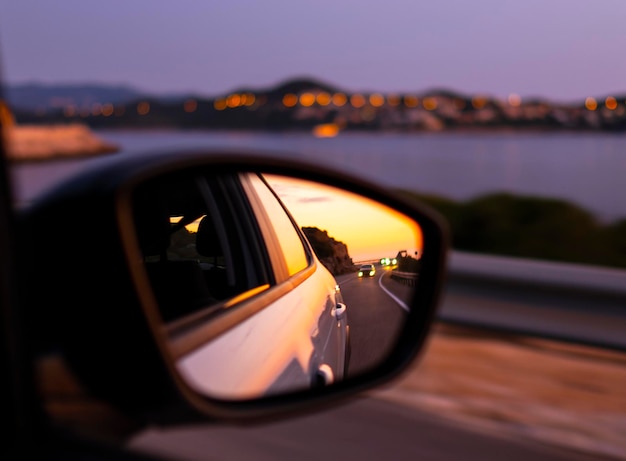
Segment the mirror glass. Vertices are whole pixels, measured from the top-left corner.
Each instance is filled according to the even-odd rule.
[[[246,400],[329,385],[361,374],[385,361],[395,343],[406,318],[419,272],[424,239],[417,223],[385,205],[337,188],[296,178],[250,172],[224,175],[196,172],[163,178],[141,185],[132,196],[137,239],[147,280],[153,289],[147,303],[157,308],[171,357],[182,378],[193,389],[206,396],[223,400]]]

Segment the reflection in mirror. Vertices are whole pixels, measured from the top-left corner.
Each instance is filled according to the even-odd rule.
[[[386,360],[405,321],[419,273],[423,243],[422,232],[415,222],[390,208],[369,199],[332,187],[295,178],[249,173],[216,176],[209,173],[197,173],[161,179],[141,186],[134,195],[134,213],[139,249],[167,337],[172,361],[189,387],[209,397],[226,400],[245,400],[323,386],[359,375]]]

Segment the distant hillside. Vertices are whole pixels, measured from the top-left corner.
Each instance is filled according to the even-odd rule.
[[[118,85],[81,84],[65,84],[53,85],[49,84],[27,83],[29,84],[8,85],[6,89],[7,100],[12,107],[23,110],[32,110],[61,108],[71,105],[78,107],[90,107],[96,103],[103,104],[107,103],[118,104],[146,97],[146,93],[128,86]]]
[[[297,94],[305,91],[309,91],[313,90],[318,91],[325,91],[329,93],[334,93],[338,91],[343,91],[338,88],[316,79],[308,78],[296,78],[285,81],[270,89],[266,89],[265,91],[270,94],[277,94],[281,95],[288,93],[293,93]]]
[[[303,227],[302,229],[305,234],[315,253],[322,264],[334,275],[338,275],[346,273],[354,272],[355,268],[352,259],[349,254],[347,246],[345,243],[335,240],[333,237],[329,236],[327,231],[323,231],[316,227]]]
[[[188,98],[201,99],[212,99],[208,95],[176,93],[152,94],[124,85],[86,84],[77,85],[73,84],[50,84],[28,83],[26,84],[7,85],[7,99],[12,108],[23,111],[52,110],[72,106],[79,108],[89,108],[96,104],[122,104],[143,99],[168,103],[172,102],[183,101]],[[298,93],[311,90],[333,92],[340,90],[328,84],[315,79],[302,77],[288,80],[273,86],[261,88],[240,88],[229,93],[253,93],[270,97],[276,97],[288,93]]]
[[[296,130],[312,132],[317,136],[335,136],[341,131],[388,131],[414,133],[428,131],[465,130],[599,131],[626,132],[626,94],[588,98],[570,104],[552,103],[546,100],[514,98],[502,99],[481,95],[465,94],[443,88],[395,94],[385,94],[374,92],[352,92],[310,77],[299,77],[262,88],[243,87],[213,96],[186,93],[148,94],[127,86],[85,85],[17,85],[8,87],[8,98],[17,124],[54,124],[81,123],[95,129],[136,128],[281,131]]]
[[[228,93],[252,93],[257,95],[274,96],[278,96],[282,98],[283,95],[289,93],[298,94],[305,91],[325,91],[329,93],[334,93],[340,91],[346,91],[322,81],[309,77],[296,77],[277,83],[276,85],[264,87],[256,87],[248,86],[234,89]]]

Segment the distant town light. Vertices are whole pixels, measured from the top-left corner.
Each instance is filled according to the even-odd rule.
[[[241,103],[241,96],[238,94],[232,94],[228,96],[227,101],[227,106],[230,108],[234,108],[238,107]]]
[[[102,111],[102,106],[98,103],[94,103],[92,106],[91,110],[91,114],[94,116],[98,116],[101,115]]]
[[[417,107],[419,103],[419,99],[417,97],[410,95],[408,95],[404,97],[404,106],[412,108]]]
[[[460,98],[456,98],[454,101],[454,103],[455,107],[459,110],[462,110],[466,108],[466,101]]]
[[[322,92],[317,95],[316,100],[318,104],[322,106],[326,106],[329,105],[332,99],[329,93],[325,92]]]
[[[147,102],[140,102],[137,106],[137,113],[142,116],[148,114],[150,111],[150,104]]]
[[[585,106],[588,110],[593,111],[595,111],[596,110],[598,105],[596,100],[592,97],[587,97],[585,101]]]
[[[124,115],[124,114],[126,110],[125,106],[121,105],[116,105],[115,108],[114,112],[115,116],[119,116],[117,117]]]
[[[388,95],[387,100],[388,104],[391,106],[397,106],[400,104],[401,100],[401,98],[397,95]]]
[[[608,110],[613,110],[617,109],[618,104],[616,98],[610,96],[606,98],[605,103],[606,108],[610,109]]]
[[[188,113],[192,113],[196,111],[198,107],[198,105],[197,101],[193,99],[190,99],[184,102],[184,111]]]
[[[285,94],[282,101],[284,106],[287,107],[293,107],[297,104],[298,100],[298,99],[297,95],[290,93],[289,94]]]
[[[363,95],[359,94],[353,94],[350,98],[350,104],[355,108],[359,108],[363,107],[366,103],[366,100]]]
[[[114,108],[113,104],[109,103],[107,103],[102,106],[101,112],[103,116],[108,117],[114,114]]]
[[[519,107],[521,104],[521,98],[518,94],[512,93],[508,96],[508,101],[509,105],[515,107]]]
[[[254,94],[250,93],[246,93],[245,96],[245,105],[249,107],[250,106],[254,105],[254,104],[256,101],[256,97]]]
[[[340,107],[344,106],[347,102],[347,98],[345,94],[341,93],[335,93],[332,97],[332,102],[335,106]]]
[[[436,99],[432,97],[425,97],[423,101],[423,107],[427,110],[431,111],[436,109],[438,104],[437,103]]]
[[[377,93],[370,95],[369,100],[370,104],[375,107],[379,107],[383,105],[385,101],[385,100],[384,96],[378,93]]]
[[[214,108],[219,111],[226,109],[227,105],[227,103],[225,99],[216,99],[214,102]]]
[[[316,96],[311,93],[304,93],[300,95],[300,104],[305,107],[307,107],[312,106],[315,102],[315,97]]]
[[[486,106],[487,102],[487,98],[480,96],[477,96],[473,97],[471,102],[473,107],[478,110],[483,108]]]

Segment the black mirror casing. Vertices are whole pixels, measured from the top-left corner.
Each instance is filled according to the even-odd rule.
[[[447,234],[444,224],[437,214],[420,204],[411,203],[381,188],[330,170],[291,160],[280,160],[264,154],[239,152],[178,152],[113,160],[92,172],[79,175],[50,193],[21,215],[20,249],[22,274],[21,301],[33,332],[33,352],[38,355],[60,351],[73,373],[91,394],[145,422],[191,421],[206,416],[221,420],[256,420],[319,406],[387,381],[398,374],[412,362],[422,347],[434,315],[445,269]],[[393,208],[419,223],[429,247],[423,253],[419,285],[407,321],[389,358],[379,366],[356,378],[332,386],[243,402],[220,401],[198,395],[179,378],[174,366],[167,358],[165,337],[151,291],[142,270],[132,216],[131,197],[136,187],[157,177],[201,169],[220,174],[254,171],[296,177],[326,184],[364,196]]]

